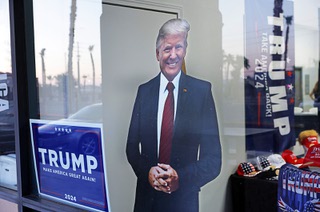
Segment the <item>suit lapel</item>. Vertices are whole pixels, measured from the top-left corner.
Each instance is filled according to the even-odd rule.
[[[147,100],[148,102],[148,115],[150,118],[151,122],[146,124],[150,126],[150,131],[151,129],[150,135],[152,136],[150,139],[150,145],[152,152],[151,157],[155,164],[157,161],[157,123],[158,107],[159,95],[160,77],[160,73],[152,82],[152,84],[149,95]]]
[[[150,106],[150,117],[152,117],[153,118],[151,119],[155,121],[155,125],[157,125],[157,113],[158,109],[159,93],[160,79],[160,75],[153,79],[155,80],[152,83],[152,85],[150,91],[150,96],[149,94],[148,99]],[[153,122],[152,124],[154,124]]]
[[[179,89],[177,107],[176,116],[175,120],[175,124],[174,133],[173,142],[175,142],[175,138],[180,135],[178,135],[181,128],[185,123],[182,122],[184,122],[183,117],[186,117],[185,111],[186,113],[186,109],[188,106],[188,102],[187,104],[189,94],[188,91],[189,87],[187,81],[187,76],[183,73],[182,73],[180,78],[179,85]]]

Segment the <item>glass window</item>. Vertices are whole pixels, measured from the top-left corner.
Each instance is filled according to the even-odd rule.
[[[230,111],[236,111],[243,106],[245,112],[236,114],[224,112],[226,123],[235,126],[244,114],[245,132],[245,146],[248,158],[263,154],[280,153],[286,149],[294,149],[299,154],[304,153],[298,141],[298,136],[301,131],[313,129],[319,131],[318,111],[317,107],[319,68],[319,1],[313,1],[253,1],[247,0],[243,2],[225,1],[219,1],[223,24],[222,35],[223,59],[224,105],[224,109]],[[244,93],[242,93],[241,83],[244,83]],[[234,18],[235,16],[244,18]],[[238,102],[239,95],[241,98]]]
[[[14,112],[13,89],[11,58],[10,26],[9,15],[9,1],[0,1],[0,19],[2,20],[0,23],[0,46],[1,44],[0,53],[0,186],[9,187],[7,188],[17,189],[17,175],[16,170],[15,147],[14,124]]]
[[[90,105],[102,102],[101,97],[101,69],[100,52],[99,11],[101,11],[101,1],[34,1],[34,17],[35,39],[36,63],[36,73],[38,81],[40,114],[40,119],[55,120],[69,117],[84,107]],[[100,116],[101,109],[87,116],[82,116],[83,121],[91,120],[90,115]],[[56,16],[57,12],[58,10],[60,15]]]
[[[191,75],[211,82],[218,116],[224,168],[220,178],[203,190],[202,197],[206,196],[221,202],[222,197],[210,191],[220,189],[219,185],[226,185],[228,178],[240,162],[254,158],[259,155],[268,155],[281,152],[289,148],[299,155],[305,153],[299,143],[298,136],[301,131],[312,129],[319,131],[318,110],[317,106],[319,69],[319,31],[320,3],[316,0],[278,0],[253,0],[202,1],[195,4],[180,0],[180,7],[163,6],[161,0],[154,0],[155,4],[145,1],[121,1],[105,0],[33,0],[36,74],[38,85],[40,119],[53,122],[57,121],[87,124],[96,123],[103,124],[105,160],[108,170],[109,189],[113,207],[120,211],[128,211],[132,206],[136,177],[130,168],[125,153],[125,149],[131,113],[138,87],[141,83],[146,82],[159,73],[159,65],[156,59],[155,39],[160,26],[166,20],[184,15],[191,25],[186,61],[187,73]],[[65,137],[72,129],[56,128],[56,135]],[[54,141],[63,143],[54,151],[59,152],[64,148],[63,137]],[[0,76],[6,77],[7,85],[10,88],[10,74]],[[55,136],[47,132],[48,139]],[[68,195],[69,200],[73,201],[75,197]],[[204,208],[210,208],[209,204],[205,204]],[[125,205],[122,199],[129,200]]]
[[[294,111],[295,123],[294,125],[296,138],[298,138],[300,133],[306,130],[315,130],[318,134],[320,129],[319,120],[319,110],[320,106],[319,91],[320,88],[318,82],[320,76],[319,65],[320,61],[319,57],[320,45],[319,47],[320,35],[319,33],[320,29],[320,2],[315,0],[304,2],[306,1],[298,0],[294,2],[294,27],[291,27],[294,34],[295,58],[295,98]],[[297,139],[301,144],[300,148],[304,148],[299,152],[302,154],[306,153],[307,149],[302,140]],[[296,147],[299,147],[298,142]]]
[[[39,111],[39,120],[30,120],[33,152],[39,193],[41,197],[54,197],[58,202],[71,203],[83,209],[94,209],[103,210],[108,206],[106,194],[106,174],[103,150],[104,144],[102,133],[103,110],[102,99],[102,80],[100,51],[100,20],[102,4],[100,0],[74,0],[70,1],[60,0],[37,0],[33,2],[34,20],[34,36],[36,71],[36,75],[38,87]]]

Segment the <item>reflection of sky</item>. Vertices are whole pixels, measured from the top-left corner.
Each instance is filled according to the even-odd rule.
[[[223,26],[222,29],[222,47],[226,54],[239,55],[243,55],[244,52],[243,47],[243,26],[244,26],[242,18],[244,14],[244,0],[238,1],[240,0],[220,0],[219,3],[219,8],[222,15],[222,22]]]
[[[318,60],[319,50],[319,27],[318,22],[319,16],[318,12],[320,5],[320,0],[307,0],[309,1],[301,0],[295,0],[295,21],[297,33],[295,45],[296,45],[296,65],[304,67],[311,67],[315,66],[314,59]]]
[[[246,57],[249,61],[250,67],[248,74],[253,74],[255,68],[258,64],[256,60],[262,61],[262,55],[267,56],[266,64],[270,64],[273,59],[270,53],[269,46],[269,36],[274,34],[274,27],[268,24],[268,20],[267,17],[273,17],[274,1],[272,0],[262,1],[258,3],[247,0],[246,3],[246,13],[245,17],[246,23],[246,53]],[[292,70],[294,65],[294,24],[287,26],[285,19],[285,17],[293,16],[293,3],[290,1],[283,1],[282,7],[283,11],[284,20],[284,24],[282,32],[278,26],[276,32],[275,30],[275,35],[282,36],[284,40],[288,39],[287,52],[288,50],[287,59],[284,58],[284,52],[281,57],[281,60],[287,60],[286,70]],[[262,48],[263,38],[265,39],[264,43],[266,44],[268,52],[262,52]],[[288,38],[285,36],[288,31]],[[279,60],[279,58],[275,60]]]
[[[318,10],[320,6],[320,1],[318,0],[306,0],[308,1],[302,0],[296,0],[294,1],[295,7],[295,14],[296,18],[295,20],[295,24],[300,25],[308,26],[318,30],[318,22],[317,24],[318,16]]]
[[[1,45],[0,52],[0,72],[11,72],[11,56],[10,37],[10,33],[9,14],[9,7],[8,2],[10,1],[2,1],[4,0],[0,1],[0,47]]]
[[[298,31],[300,32],[295,34],[295,43],[296,47],[295,52],[296,63],[301,66],[310,65],[308,66],[314,65],[312,62],[314,58],[318,58],[318,10],[320,6],[320,0],[287,0],[290,2],[294,2],[294,20],[296,33]],[[237,0],[224,0],[219,2],[219,7],[222,14],[223,30],[223,36],[222,46],[225,54],[238,55],[244,55],[245,50],[244,47],[244,32],[245,24],[242,18],[245,13],[244,0],[241,1]],[[312,37],[313,41],[308,40],[305,36]],[[252,3],[260,1],[261,0],[253,0]],[[304,29],[303,34],[300,33],[301,29]],[[310,41],[308,46],[306,40]],[[273,1],[267,0],[273,3]]]
[[[46,49],[44,59],[45,63],[46,75],[56,76],[58,74],[66,73],[68,65],[69,28],[70,26],[71,0],[34,0],[34,18],[35,40],[35,49],[37,76],[41,84],[42,72],[42,68],[40,52],[44,47]],[[102,6],[101,0],[77,0],[77,7],[75,23],[75,34],[73,52],[73,74],[76,79],[78,66],[77,67],[78,54],[80,59],[79,65],[80,73],[80,78],[84,75],[88,76],[87,83],[91,85],[92,79],[92,65],[90,55],[89,46],[94,45],[93,53],[96,76],[96,85],[100,84],[101,78],[100,44],[100,18]]]
[[[45,63],[47,76],[52,75],[52,76],[66,72],[67,68],[70,12],[71,0],[34,0],[35,45],[37,76],[41,81],[41,58],[39,53],[42,48],[46,48],[45,55]],[[96,75],[98,82],[101,76],[100,45],[100,26],[101,0],[77,0],[77,14],[75,26],[75,32],[73,60],[73,73],[76,78],[77,65],[78,45],[79,42],[80,68],[81,76],[87,75],[89,84],[92,76],[92,68],[88,46],[94,45],[93,53],[96,71]],[[302,33],[296,33],[295,41],[296,49],[296,64],[302,66],[314,66],[313,60],[318,58],[318,9],[320,6],[320,0],[289,0],[294,2],[294,19],[296,31],[302,29]],[[219,2],[220,10],[222,14],[223,28],[223,40],[222,46],[226,54],[239,55],[244,55],[244,23],[243,19],[244,11],[244,0],[224,0]],[[0,71],[11,71],[10,41],[9,36],[9,12],[8,1],[0,1],[0,16],[1,20],[0,25]],[[305,42],[306,37],[312,39],[312,42]]]

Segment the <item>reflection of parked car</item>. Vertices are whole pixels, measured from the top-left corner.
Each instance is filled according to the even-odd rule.
[[[67,120],[73,121],[88,122],[97,122],[101,123],[102,121],[102,103],[97,103],[85,107],[81,109],[69,117]]]
[[[16,158],[15,154],[9,154],[7,155],[0,155],[0,186],[3,186],[17,190],[17,177],[16,162]]]
[[[47,148],[51,148],[57,150],[63,150],[68,151],[72,150],[72,152],[77,151],[81,154],[94,154],[98,153],[98,134],[94,131],[90,130],[86,127],[90,127],[90,123],[85,126],[74,126],[68,123],[74,122],[93,123],[102,123],[102,104],[92,104],[94,105],[87,106],[83,108],[71,116],[69,118],[57,121],[53,121],[39,127],[38,131],[39,135],[39,146],[45,145]]]

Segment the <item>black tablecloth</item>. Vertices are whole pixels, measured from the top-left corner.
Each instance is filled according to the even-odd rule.
[[[277,194],[278,180],[269,180],[261,179],[254,177],[246,177],[238,176],[237,174],[233,174],[230,178],[231,184],[232,196],[233,212],[277,212]]]

